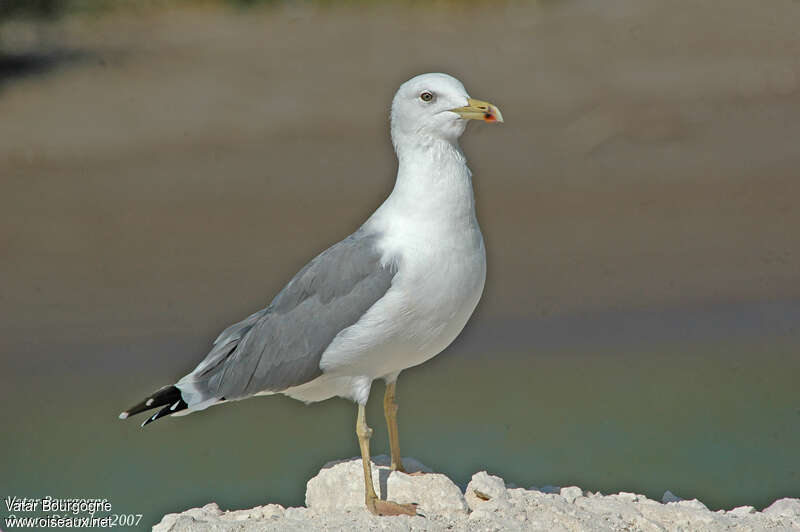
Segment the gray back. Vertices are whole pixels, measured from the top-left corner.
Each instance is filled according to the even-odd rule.
[[[327,249],[306,265],[273,300],[268,307],[225,329],[215,341],[212,350],[196,369],[177,383],[190,406],[214,398],[239,399],[264,391],[278,391],[310,381],[322,374],[319,364],[322,354],[339,332],[356,323],[366,311],[388,291],[396,270],[395,265],[381,265],[381,254],[376,245],[377,236],[361,230]]]

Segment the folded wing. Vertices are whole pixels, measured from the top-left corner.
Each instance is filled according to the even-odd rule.
[[[311,381],[322,373],[319,364],[323,352],[339,333],[357,322],[388,290],[396,271],[396,265],[385,263],[376,244],[377,236],[359,231],[320,254],[302,269],[274,299],[268,307],[229,327],[219,335],[207,357],[190,373],[176,384],[189,409],[198,410],[222,400],[241,399],[260,392],[276,392]]]

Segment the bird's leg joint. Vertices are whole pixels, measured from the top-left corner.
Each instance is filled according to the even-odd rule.
[[[373,433],[373,429],[365,424],[363,425],[357,425],[356,430],[357,436],[362,440],[368,440],[372,437]]]

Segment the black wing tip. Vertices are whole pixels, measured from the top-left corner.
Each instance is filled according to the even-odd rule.
[[[187,409],[188,407],[187,403],[182,399],[178,399],[175,403],[167,405],[162,408],[157,412],[153,415],[145,420],[141,425],[142,428],[151,423],[159,419],[173,414],[180,411]]]
[[[158,390],[142,401],[119,414],[119,419],[126,419],[131,416],[138,414],[145,411],[160,407],[164,407],[146,421],[143,426],[157,419],[188,408],[188,404],[183,401],[180,390],[175,385],[168,385]]]

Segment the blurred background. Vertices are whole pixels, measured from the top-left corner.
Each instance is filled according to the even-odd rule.
[[[501,127],[473,124],[462,141],[474,173],[478,212],[487,244],[489,273],[483,300],[463,335],[440,357],[402,374],[399,384],[402,451],[461,483],[483,468],[523,487],[576,484],[591,490],[640,492],[658,500],[666,489],[718,509],[800,495],[800,149],[800,4],[790,0],[709,2],[639,0],[507,2],[236,2],[57,0],[0,0],[0,495],[109,498],[115,513],[143,513],[142,527],[158,522],[163,514],[215,501],[228,510],[267,503],[303,505],[305,483],[326,461],[358,455],[353,404],[337,399],[307,407],[284,397],[258,398],[147,426],[116,420],[121,410],[194,368],[222,328],[263,307],[306,261],[356,228],[390,192],[396,167],[387,128],[389,103],[398,85],[419,72],[444,71],[461,79],[472,95],[498,104],[507,120]],[[389,450],[381,410],[382,383],[375,383],[369,411],[374,455]]]

